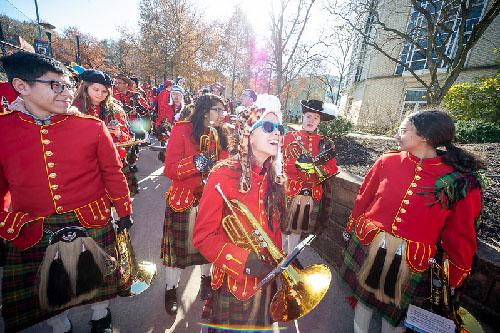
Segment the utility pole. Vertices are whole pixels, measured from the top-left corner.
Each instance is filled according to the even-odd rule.
[[[38,30],[39,40],[42,40],[42,36],[41,31],[39,18],[38,7],[37,0],[34,0],[36,11],[37,22]]]

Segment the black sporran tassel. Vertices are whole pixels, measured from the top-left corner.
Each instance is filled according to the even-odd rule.
[[[92,253],[87,249],[86,249],[82,241],[82,252],[80,253],[77,265],[77,269],[76,294],[77,296],[88,293],[94,290],[99,288],[104,282],[103,275],[98,266],[96,262]]]
[[[58,250],[55,257],[50,266],[48,275],[47,288],[47,295],[48,303],[50,307],[55,308],[59,307],[65,304],[70,301],[71,297],[71,289],[70,278],[59,255]]]

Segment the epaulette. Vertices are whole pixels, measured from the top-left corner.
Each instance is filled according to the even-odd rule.
[[[398,154],[402,151],[389,151],[387,152],[382,153],[385,154],[390,154],[394,153]]]
[[[175,125],[178,125],[191,123],[191,121],[183,120],[184,121],[179,121],[175,122]]]
[[[79,112],[71,115],[74,115],[81,118],[93,119],[98,121],[102,121],[100,119],[91,115],[85,114]]]
[[[6,112],[0,113],[0,117],[1,116],[13,113],[15,111],[11,110],[9,110]]]

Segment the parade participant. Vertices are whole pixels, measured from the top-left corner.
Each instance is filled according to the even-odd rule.
[[[226,115],[227,117],[230,113],[232,109],[232,105],[231,100],[225,98],[225,88],[221,83],[217,82],[214,83],[210,85],[210,89],[211,93],[216,95],[220,97],[224,102],[226,106]],[[224,122],[226,122],[230,119],[226,118],[225,118]]]
[[[284,190],[277,172],[281,167],[275,163],[279,153],[284,128],[281,124],[280,102],[276,96],[262,95],[262,102],[258,108],[246,109],[240,113],[238,130],[239,136],[239,154],[217,165],[210,174],[201,199],[194,231],[194,245],[207,260],[213,263],[212,286],[213,291],[204,309],[203,318],[208,319],[211,324],[220,325],[266,325],[270,323],[269,302],[273,294],[267,287],[263,292],[257,289],[256,284],[273,269],[272,262],[261,262],[257,254],[242,248],[230,241],[222,222],[223,218],[232,213],[216,186],[220,186],[222,192],[228,200],[236,199],[246,206],[249,211],[256,219],[278,249],[281,249],[281,241],[280,220],[284,213]],[[245,232],[250,233],[253,228],[247,219],[236,210]],[[267,250],[261,247],[260,252],[265,255]]]
[[[9,111],[8,106],[11,103],[17,98],[17,94],[10,84],[7,82],[0,82],[0,114]]]
[[[131,140],[127,126],[127,116],[121,107],[112,96],[113,79],[107,74],[97,70],[86,70],[78,76],[82,83],[73,104],[78,108],[80,112],[90,115],[102,120],[107,126],[112,136],[114,144],[119,143],[130,142]],[[125,148],[117,148],[123,166],[122,171],[126,178],[130,193],[132,197],[139,192],[137,179],[135,173],[131,171],[126,159],[127,152]]]
[[[175,79],[174,85],[177,85],[183,88],[184,90],[185,88],[185,83],[186,85],[184,78],[179,76]]]
[[[480,172],[485,166],[484,162],[452,144],[455,133],[454,123],[446,113],[439,111],[423,111],[409,115],[401,124],[395,138],[401,151],[386,153],[380,157],[365,177],[347,225],[347,231],[351,236],[347,247],[344,251],[344,261],[339,271],[340,277],[351,287],[358,302],[355,308],[354,332],[367,332],[373,311],[378,311],[382,317],[382,331],[406,331],[401,322],[410,302],[420,307],[430,290],[428,278],[429,258],[435,258],[438,247],[444,251],[444,258],[449,258],[449,285],[453,288],[458,287],[469,274],[476,245],[475,219],[480,216],[482,191],[485,186]],[[446,152],[436,149],[443,146]]]
[[[257,96],[255,92],[251,89],[244,89],[242,93],[240,99],[240,105],[244,107],[249,107],[253,105],[256,101],[257,100]]]
[[[222,115],[224,105],[219,97],[209,94],[199,98],[190,121],[180,121],[173,128],[166,150],[164,174],[172,180],[172,185],[166,195],[166,206],[161,253],[164,264],[166,268],[167,282],[165,290],[165,310],[172,315],[177,312],[177,287],[182,269],[192,265],[202,265],[201,295],[203,299],[207,298],[210,290],[210,265],[192,245],[192,232],[198,204],[203,188],[202,176],[209,172],[215,162],[207,156],[211,150],[215,149],[216,141],[219,141],[219,160],[228,157],[226,136],[221,127]],[[215,128],[218,134],[218,140],[214,140],[204,152],[200,152],[200,140],[204,134],[209,134],[209,127]]]
[[[131,201],[119,158],[107,128],[102,121],[80,113],[71,107],[74,91],[67,69],[55,59],[32,53],[20,52],[0,60],[11,84],[20,96],[11,106],[12,112],[0,116],[0,125],[4,131],[0,139],[0,196],[10,190],[12,210],[0,212],[0,236],[8,241],[8,253],[2,280],[2,312],[6,332],[16,332],[47,319],[54,332],[72,331],[66,309],[79,304],[90,303],[92,308],[92,332],[111,332],[111,316],[107,301],[118,293],[119,271],[106,264],[112,263],[116,254],[115,232],[110,222],[111,206],[114,205],[119,216],[118,233],[131,227]]]
[[[301,101],[303,117],[302,129],[298,131],[287,133],[284,139],[284,168],[287,178],[286,192],[287,196],[287,219],[280,225],[285,238],[288,242],[287,253],[291,252],[299,242],[301,234],[318,234],[327,226],[329,218],[332,212],[331,195],[333,189],[331,183],[327,179],[338,172],[336,161],[333,157],[333,146],[328,139],[316,132],[321,121],[333,120],[336,112],[334,105],[317,100]],[[326,158],[316,162],[312,160],[322,153]]]
[[[170,94],[173,84],[170,80],[166,80],[164,84],[164,88],[159,92],[155,100],[156,101],[157,109],[157,118],[155,119],[158,119],[158,115],[160,112],[160,110],[164,110],[168,105],[170,102]],[[156,130],[158,126],[156,126],[156,120],[155,122],[155,128]]]
[[[165,130],[170,131],[171,127],[178,121],[186,120],[186,116],[182,113],[185,109],[184,98],[184,90],[179,86],[175,85],[171,88],[170,95],[170,100],[168,105],[163,108],[159,110],[158,116],[155,122],[155,127],[158,133],[163,133]]]

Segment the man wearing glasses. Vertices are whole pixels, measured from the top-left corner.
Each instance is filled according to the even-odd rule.
[[[126,180],[121,170],[121,163],[109,132],[101,120],[79,113],[72,105],[75,89],[66,68],[56,60],[34,53],[20,52],[0,59],[10,83],[20,97],[9,106],[12,111],[0,116],[0,127],[4,130],[0,139],[0,196],[3,200],[0,207],[9,207],[5,194],[10,193],[10,210],[0,210],[0,237],[8,241],[8,252],[2,280],[2,312],[6,332],[19,331],[45,320],[55,332],[69,332],[72,328],[67,316],[67,308],[84,303],[92,304],[92,332],[111,332],[111,317],[107,301],[118,293],[119,272],[112,266],[116,250],[115,232],[110,221],[111,205],[115,206],[119,218],[118,232],[131,228],[131,202]]]

